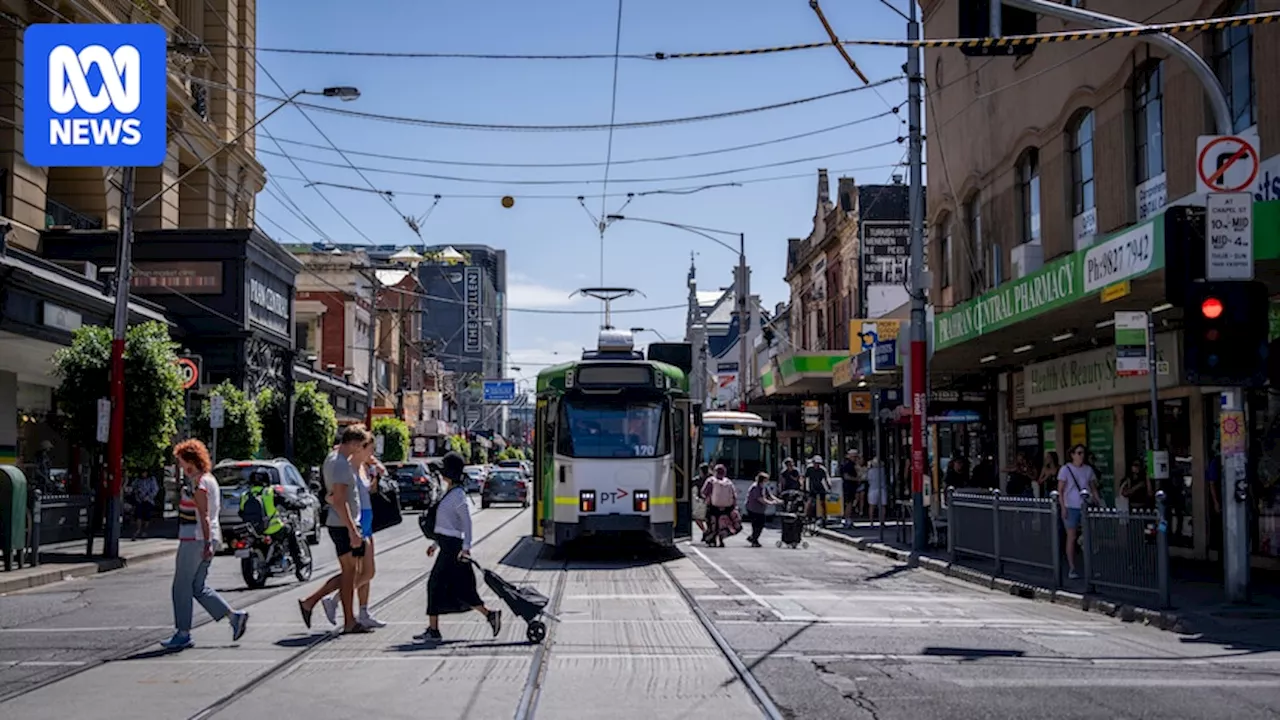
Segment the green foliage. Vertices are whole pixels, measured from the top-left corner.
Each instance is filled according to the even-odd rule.
[[[294,408],[294,439],[293,456],[289,459],[301,470],[320,465],[333,446],[337,433],[336,414],[326,395],[319,391],[315,382],[295,383]],[[268,388],[256,398],[257,413],[261,424],[264,449],[269,456],[278,457],[285,455],[285,439],[288,417],[285,394]]]
[[[446,443],[448,450],[458,452],[463,458],[469,462],[471,461],[472,448],[466,437],[460,434],[449,436]]]
[[[496,457],[497,461],[512,460],[523,460],[527,459],[525,453],[522,449],[509,446],[498,453]]]
[[[335,412],[327,396],[318,390],[316,382],[295,383],[294,424],[294,462],[300,468],[304,469],[320,465],[331,450],[336,440],[338,426]]]
[[[256,456],[262,444],[262,427],[258,414],[258,406],[244,393],[229,381],[225,381],[210,392],[201,405],[200,411],[193,425],[194,434],[208,444],[212,452],[212,430],[209,425],[211,406],[209,397],[218,396],[223,397],[224,413],[224,426],[218,430],[217,460],[226,459],[250,459]]]
[[[382,454],[380,459],[385,462],[398,462],[407,459],[410,439],[408,424],[399,418],[389,417],[381,417],[374,421],[372,431],[375,435],[384,437]]]
[[[149,322],[128,328],[124,357],[125,403],[125,465],[128,472],[146,472],[165,462],[184,410],[181,374],[176,364],[177,344],[171,341],[166,325],[159,322]],[[98,399],[109,397],[111,330],[101,326],[83,326],[73,333],[73,345],[56,351],[53,358],[54,371],[60,381],[56,396],[66,435],[87,447],[93,447],[96,436]]]
[[[285,441],[287,432],[288,418],[285,393],[269,388],[259,393],[255,399],[255,403],[262,434],[262,450],[269,457],[282,457],[286,455],[286,446]]]

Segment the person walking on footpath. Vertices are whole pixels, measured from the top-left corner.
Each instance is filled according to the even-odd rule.
[[[869,519],[883,523],[885,519],[888,502],[888,494],[887,469],[878,456],[872,455],[868,461],[864,471],[865,479],[863,484],[866,489]]]
[[[428,628],[413,639],[423,642],[440,642],[443,638],[439,628],[439,615],[476,611],[485,617],[495,638],[500,633],[502,621],[501,611],[488,609],[479,597],[470,554],[472,542],[472,523],[463,479],[466,462],[459,453],[450,451],[442,460],[441,474],[448,487],[438,505],[435,520],[435,541],[427,550],[428,558],[438,554],[427,583],[427,602]]]
[[[767,519],[765,514],[767,506],[780,504],[781,500],[772,494],[767,485],[770,476],[766,472],[761,472],[755,477],[755,481],[748,491],[746,502],[746,508],[752,531],[748,538],[749,546],[760,548],[759,538],[763,531]]]
[[[140,537],[146,537],[155,509],[155,502],[160,490],[158,483],[153,473],[148,473],[134,480],[131,488],[134,501],[135,529],[131,539],[136,540]]]
[[[353,461],[359,463],[367,452],[371,452],[373,437],[362,424],[354,424],[343,430],[338,447],[325,460],[322,466],[322,478],[326,488],[328,508],[326,525],[337,555],[340,571],[310,596],[298,601],[304,624],[310,629],[312,613],[316,604],[336,590],[339,592],[344,617],[343,634],[370,633],[370,628],[358,622],[354,610],[356,578],[359,572],[359,561],[365,551],[364,538],[358,523],[361,515],[360,494]]]
[[[176,634],[160,644],[168,650],[179,650],[192,647],[193,602],[199,602],[215,621],[228,617],[233,641],[238,641],[246,632],[249,612],[235,610],[214,590],[207,585],[207,576],[220,536],[219,515],[221,494],[218,484],[211,473],[212,463],[207,447],[200,440],[188,439],[175,446],[174,454],[182,474],[181,495],[179,506],[179,545],[175,560],[175,572],[172,584],[172,597]]]
[[[828,472],[823,466],[822,457],[814,456],[809,467],[805,471],[805,478],[813,515],[821,527],[825,527],[827,523],[827,497],[831,491],[831,487]]]
[[[1098,500],[1097,477],[1092,467],[1086,463],[1086,447],[1082,444],[1077,444],[1070,450],[1070,462],[1062,466],[1058,475],[1058,490],[1062,516],[1066,530],[1066,551],[1070,579],[1076,579],[1080,577],[1076,569],[1076,551],[1077,539],[1081,530],[1084,494],[1087,490],[1091,502],[1096,504]]]

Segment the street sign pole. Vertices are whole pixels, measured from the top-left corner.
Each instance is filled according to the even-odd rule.
[[[1248,498],[1247,463],[1247,427],[1242,392],[1238,387],[1221,392],[1219,419],[1220,452],[1219,485],[1219,497],[1222,505],[1224,586],[1227,602],[1243,603],[1249,600],[1250,562],[1248,544],[1247,502]]]
[[[211,457],[215,464],[218,456],[217,449],[218,429],[224,426],[224,405],[223,398],[219,395],[213,395],[210,399],[210,426],[212,430],[212,438]]]

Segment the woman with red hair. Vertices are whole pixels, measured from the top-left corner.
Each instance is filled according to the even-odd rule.
[[[229,617],[233,641],[239,640],[247,629],[248,612],[233,610],[219,594],[207,585],[207,574],[221,535],[218,517],[220,501],[220,489],[212,473],[212,462],[206,446],[200,440],[188,439],[174,447],[174,455],[183,475],[179,508],[179,543],[172,593],[176,633],[161,645],[167,649],[179,650],[191,647],[193,643],[190,633],[193,621],[193,602],[198,602],[216,621]]]

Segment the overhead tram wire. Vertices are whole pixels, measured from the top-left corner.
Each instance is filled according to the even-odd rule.
[[[507,132],[584,132],[607,131],[612,127],[617,130],[644,129],[702,122],[739,117],[802,105],[861,92],[902,80],[904,76],[894,75],[865,85],[764,105],[690,116],[608,124],[530,125],[465,122],[427,119],[347,109],[294,100],[294,105],[319,112],[382,122],[459,130]],[[277,101],[286,100],[280,96],[249,91],[220,84],[218,89],[253,95],[258,98]]]
[[[728,182],[709,185],[659,189],[641,192],[612,192],[607,196],[614,197],[643,196],[653,194],[684,194],[721,187],[731,187],[814,177],[811,173],[807,172],[745,179],[736,179]],[[379,190],[379,192],[389,192],[399,196],[430,197],[437,195],[451,199],[468,199],[485,200],[500,199],[511,194],[455,194],[409,190]],[[512,196],[522,200],[574,200],[585,197],[596,198],[596,194],[523,194]],[[885,169],[899,167],[901,163],[854,167],[834,170],[835,174],[844,174]],[[372,192],[366,188],[334,183],[324,183],[329,187],[361,192]],[[271,174],[275,179],[297,182],[311,182],[304,178],[277,174]]]
[[[522,61],[531,60],[562,61],[595,61],[621,59],[654,61],[658,59],[654,54],[622,54],[602,53],[562,54],[477,53],[441,52],[378,51],[310,48],[256,47],[256,52],[263,53],[338,57],[357,57],[395,59],[444,59]],[[226,43],[203,43],[208,47],[235,49],[245,49],[245,46]]]
[[[622,165],[661,162],[689,159],[754,149],[833,132],[898,114],[902,104],[885,111],[810,131],[767,140],[715,149],[669,155],[624,159],[613,159],[611,164],[615,166]],[[507,168],[525,168],[544,169],[602,167],[604,162],[525,163],[446,160],[355,150],[347,148],[342,151],[349,155],[422,164],[468,167]],[[281,143],[320,150],[333,151],[330,146],[287,139],[276,139],[277,144]]]
[[[602,180],[586,179],[533,180],[529,179],[491,179],[443,175],[406,170],[361,166],[360,170],[371,172],[452,182],[482,184],[547,186],[564,185],[602,185],[607,189],[608,183],[654,183],[720,177],[739,173],[816,161],[856,154],[896,144],[901,144],[905,138],[896,138],[854,148],[805,157],[724,170],[682,175],[641,178],[613,179],[606,177]],[[308,163],[327,167],[348,168],[344,164],[308,158],[289,158],[293,161]],[[382,192],[373,187],[376,192]],[[267,152],[272,155],[279,154]]]
[[[605,219],[607,211],[607,195],[612,158],[617,106],[619,73],[620,47],[624,0],[618,0],[615,39],[615,44],[610,107],[610,117],[607,138],[606,160],[604,166],[601,197],[601,209],[597,223],[599,234],[599,281],[601,287],[605,285],[605,233],[607,226]]]
[[[362,230],[328,198],[318,188],[314,188],[316,192],[335,213],[353,230],[370,244],[374,241]],[[235,36],[236,32],[209,0],[204,0],[204,7],[215,16],[230,36]],[[254,63],[257,69],[261,70],[284,96],[290,95],[263,64],[258,63],[254,54]],[[298,103],[285,96],[281,101],[293,105],[315,128],[315,123],[311,121]],[[264,125],[259,128],[270,138],[274,139]],[[299,168],[297,164],[293,163],[294,168],[305,177],[305,173]],[[284,154],[284,148],[277,143],[277,148]],[[322,131],[321,136],[328,140]],[[253,53],[252,47],[247,48]]]

